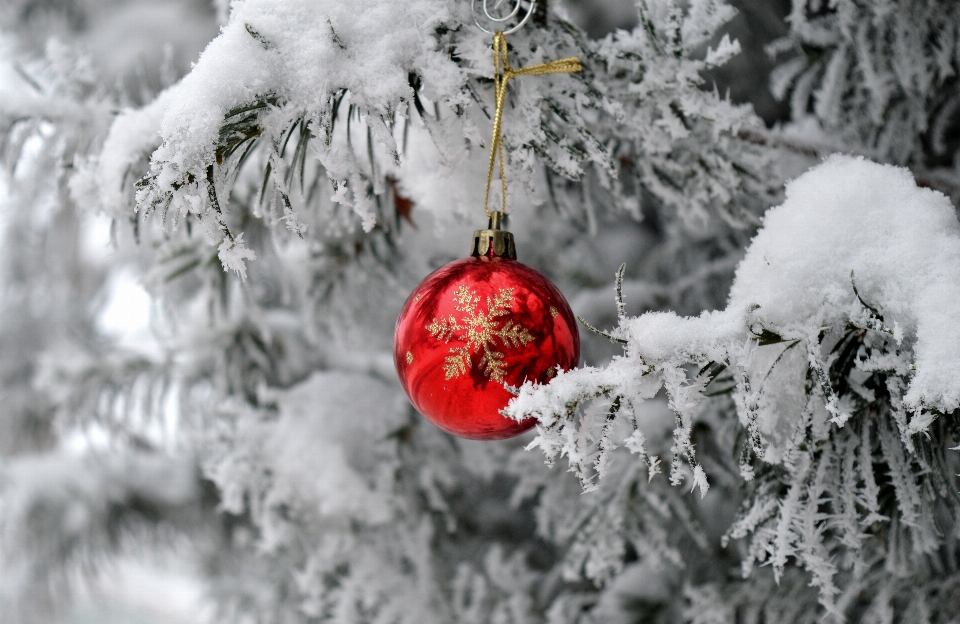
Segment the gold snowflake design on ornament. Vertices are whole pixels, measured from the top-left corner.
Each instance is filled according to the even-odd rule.
[[[467,373],[473,366],[473,353],[483,353],[477,365],[488,379],[503,383],[506,365],[504,361],[505,353],[496,350],[498,338],[504,348],[515,348],[533,341],[533,337],[525,327],[507,318],[501,327],[502,317],[509,315],[513,299],[513,288],[502,288],[495,296],[486,298],[486,312],[477,310],[480,297],[467,287],[462,285],[455,291],[454,298],[456,310],[463,313],[460,320],[451,315],[446,318],[435,318],[426,328],[434,338],[449,343],[451,339],[465,340],[466,344],[462,346],[450,346],[450,356],[445,358],[444,370],[447,380]]]

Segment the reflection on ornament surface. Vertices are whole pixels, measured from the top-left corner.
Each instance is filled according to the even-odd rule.
[[[499,415],[512,396],[503,384],[516,387],[528,380],[546,384],[556,373],[556,367],[566,370],[576,366],[579,356],[579,336],[572,312],[559,290],[543,274],[510,258],[482,256],[459,260],[442,267],[426,278],[408,299],[399,318],[395,338],[395,362],[403,387],[418,410],[439,428],[464,438],[492,440],[512,437],[533,428],[534,419],[518,422]]]

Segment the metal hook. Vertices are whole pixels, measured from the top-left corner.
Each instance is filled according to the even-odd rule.
[[[483,14],[488,20],[497,24],[502,24],[516,17],[521,11],[522,5],[524,0],[514,0],[513,9],[506,15],[501,17],[497,17],[491,14],[491,10],[495,12],[503,4],[505,0],[496,0],[491,8],[489,5],[490,0],[481,0]],[[509,29],[502,31],[506,36],[517,31],[525,25],[532,15],[537,4],[537,0],[530,0],[525,14],[516,25]],[[488,34],[494,34],[495,31],[489,30],[482,25],[478,16],[477,5],[477,0],[471,0],[471,11],[474,17],[476,26],[482,31]]]

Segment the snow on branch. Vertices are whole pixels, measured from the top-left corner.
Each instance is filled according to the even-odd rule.
[[[753,534],[752,557],[781,571],[791,557],[812,573],[826,610],[836,612],[835,564],[831,562],[830,548],[856,548],[862,538],[859,527],[901,517],[895,528],[921,552],[930,552],[940,545],[922,483],[953,480],[943,461],[927,459],[948,452],[930,428],[960,407],[960,273],[960,227],[951,202],[938,192],[918,187],[908,170],[848,156],[833,156],[787,185],[785,203],[766,212],[762,226],[738,268],[726,309],[688,318],[658,311],[622,320],[610,337],[626,341],[625,353],[606,367],[577,369],[560,375],[547,385],[525,384],[504,413],[514,418],[538,417],[538,435],[530,446],[543,448],[549,462],[564,455],[587,489],[594,488],[591,464],[605,466],[604,447],[582,442],[596,438],[580,405],[599,397],[611,397],[626,415],[663,389],[676,416],[670,477],[674,485],[686,480],[706,493],[706,477],[691,442],[691,431],[706,396],[731,394],[744,435],[741,470],[744,479],[759,479],[753,500],[729,535],[735,539]],[[878,470],[891,474],[890,497],[882,496],[873,474]],[[642,432],[621,441],[646,460]],[[764,485],[772,480],[790,488],[781,500]],[[926,452],[918,451],[917,433],[933,437]],[[754,462],[763,461],[762,477],[756,474]],[[832,501],[830,513],[823,513],[822,501]],[[896,500],[894,508],[883,508],[882,500]]]

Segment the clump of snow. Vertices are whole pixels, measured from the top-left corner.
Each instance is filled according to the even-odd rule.
[[[393,3],[371,0],[348,3],[331,0],[325,2],[248,0],[233,3],[230,18],[218,37],[209,44],[189,74],[142,109],[123,111],[113,125],[100,154],[81,161],[70,186],[75,200],[118,218],[130,215],[129,191],[143,162],[149,158],[151,170],[136,195],[139,206],[161,205],[176,217],[190,210],[188,199],[204,189],[207,167],[213,165],[222,127],[229,112],[260,102],[271,101],[262,124],[263,138],[277,147],[291,122],[301,116],[311,123],[312,133],[322,136],[333,125],[333,103],[338,93],[349,92],[349,105],[357,110],[376,141],[397,159],[398,148],[389,125],[414,97],[408,75],[417,73],[421,95],[438,101],[460,94],[466,75],[430,34],[452,18],[449,3],[439,0]],[[353,208],[363,219],[365,229],[371,230],[376,221],[363,190],[347,196],[346,184],[365,189],[357,175],[356,158],[341,147],[316,139],[310,147],[339,192],[332,199]],[[226,270],[238,270],[236,262],[243,264],[243,256],[220,253]]]
[[[371,115],[386,115],[397,101],[408,99],[412,92],[407,80],[407,71],[422,71],[427,88],[448,93],[451,80],[457,88],[462,80],[459,70],[442,52],[425,47],[420,32],[436,27],[449,17],[445,3],[429,0],[400,4],[365,1],[351,3],[294,1],[280,4],[262,0],[250,0],[234,3],[230,21],[219,37],[208,46],[189,75],[174,88],[176,94],[169,99],[159,133],[165,142],[153,156],[154,163],[177,165],[160,169],[161,176],[177,176],[209,164],[226,111],[270,94],[317,114],[327,108],[329,95],[345,88],[351,92],[352,103]],[[160,178],[159,185],[174,181]]]
[[[822,326],[865,317],[864,303],[878,310],[887,327],[899,326],[900,341],[912,343],[916,369],[904,400],[909,409],[933,408],[949,413],[960,405],[960,304],[960,229],[953,204],[939,192],[917,186],[909,170],[850,157],[836,156],[787,185],[787,198],[784,204],[767,212],[763,226],[738,269],[727,312],[742,314],[757,306],[750,314],[752,320],[792,337],[813,337]]]
[[[960,405],[960,367],[954,355],[960,351],[960,273],[951,269],[960,266],[960,229],[952,203],[939,192],[918,187],[907,169],[874,163],[862,158],[835,156],[787,185],[785,203],[766,212],[762,226],[737,270],[726,311],[708,312],[697,318],[680,318],[670,313],[649,313],[622,325],[621,332],[629,341],[628,354],[654,364],[678,358],[716,357],[732,341],[768,329],[787,339],[815,339],[821,328],[852,320],[867,323],[870,311],[865,304],[877,310],[888,328],[896,326],[898,339],[913,345],[916,371],[903,401],[912,410],[931,408],[950,413]]]
[[[537,417],[537,437],[527,448],[541,447],[549,463],[564,455],[586,491],[595,490],[614,459],[609,453],[620,445],[639,456],[651,479],[661,464],[637,415],[662,388],[674,417],[669,482],[708,491],[708,476],[694,446],[694,422],[724,427],[730,402],[703,402],[706,394],[731,394],[741,430],[740,473],[744,481],[754,481],[744,510],[723,539],[751,538],[743,571],[747,575],[754,565],[770,565],[778,580],[791,560],[806,568],[827,612],[839,613],[836,555],[825,533],[841,526],[845,545],[860,549],[864,528],[880,521],[897,532],[897,520],[879,512],[884,504],[874,475],[878,464],[891,475],[898,512],[918,554],[939,548],[930,514],[921,519],[923,479],[931,472],[913,438],[960,404],[960,226],[950,201],[938,192],[918,187],[907,170],[846,156],[833,156],[787,185],[785,202],[769,210],[737,271],[726,309],[685,318],[667,311],[621,318],[611,337],[625,342],[625,353],[603,368],[587,367],[563,373],[546,385],[524,384],[504,413],[513,418]],[[780,466],[778,470],[755,471],[754,460]],[[609,402],[610,409],[597,415],[595,398]]]
[[[98,213],[103,213],[117,219],[130,218],[131,204],[126,188],[128,179],[137,163],[143,161],[161,142],[158,130],[169,102],[176,88],[167,90],[151,103],[140,109],[130,109],[122,111],[113,122],[103,146],[99,154],[77,158],[77,172],[69,181],[70,192],[77,204]]]

